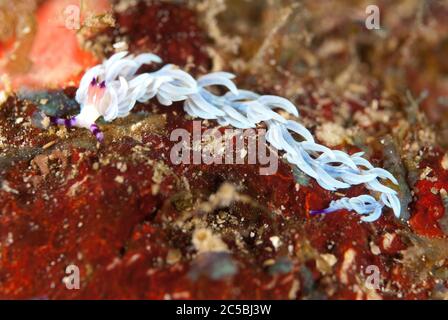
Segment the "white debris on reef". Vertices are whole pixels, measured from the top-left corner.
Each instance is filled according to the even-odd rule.
[[[222,240],[219,235],[214,234],[210,229],[206,228],[199,228],[194,231],[192,237],[192,242],[194,246],[198,253],[211,252],[219,252],[228,251],[228,247]]]

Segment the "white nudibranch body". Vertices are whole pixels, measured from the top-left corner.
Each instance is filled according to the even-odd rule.
[[[135,86],[131,86],[135,83],[135,74],[142,65],[154,62],[161,62],[160,58],[152,54],[142,54],[135,57],[131,55],[127,55],[127,52],[122,52],[114,55],[103,63],[88,70],[81,79],[79,87],[76,93],[76,99],[81,107],[81,112],[76,118],[76,126],[88,128],[101,116],[107,121],[111,121],[118,117],[125,117],[133,107],[139,97],[135,95]]]
[[[263,121],[267,127],[266,140],[276,148],[285,152],[285,158],[305,173],[315,179],[320,186],[331,191],[348,188],[353,185],[364,184],[370,190],[380,195],[378,200],[369,195],[364,195],[332,201],[328,209],[315,211],[310,213],[327,213],[342,209],[352,210],[363,216],[362,221],[373,221],[379,218],[384,206],[391,208],[396,217],[400,217],[401,206],[395,190],[381,183],[380,179],[398,185],[397,180],[386,170],[373,167],[368,160],[362,158],[363,152],[350,155],[338,150],[332,150],[315,142],[311,133],[302,124],[286,119],[274,110],[280,108],[298,118],[298,110],[288,99],[270,95],[261,95],[245,90],[239,90],[233,82],[234,75],[226,72],[216,72],[205,75],[196,80],[189,74],[172,65],[166,65],[154,72],[135,75],[141,65],[155,62],[160,64],[161,58],[149,53],[136,56],[121,52],[112,56],[102,64],[89,69],[83,77],[76,95],[76,100],[81,106],[81,112],[75,119],[73,125],[90,129],[96,136],[99,130],[94,123],[101,115],[105,121],[111,121],[119,117],[126,117],[137,102],[145,102],[156,97],[160,104],[168,106],[177,101],[184,101],[184,109],[190,116],[217,120],[220,125],[230,125],[237,128],[253,128]],[[218,86],[226,88],[228,92],[222,95],[218,95],[206,89],[210,86]],[[300,136],[302,140],[297,140],[293,135]]]

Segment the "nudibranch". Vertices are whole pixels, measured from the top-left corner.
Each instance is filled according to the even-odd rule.
[[[253,128],[263,122],[267,126],[266,139],[276,149],[284,151],[284,156],[291,164],[295,165],[306,174],[315,179],[322,188],[332,191],[348,188],[353,185],[365,184],[366,188],[378,195],[378,199],[370,195],[364,195],[332,201],[327,209],[311,211],[311,214],[328,213],[341,209],[351,210],[361,215],[361,220],[369,222],[377,220],[385,206],[390,208],[398,219],[401,213],[401,205],[396,192],[390,185],[398,183],[392,174],[383,169],[374,167],[370,162],[362,157],[363,153],[348,154],[339,150],[332,150],[315,142],[311,132],[298,122],[286,119],[274,110],[282,109],[297,118],[299,114],[296,107],[287,99],[271,95],[260,95],[251,91],[238,89],[232,80],[235,75],[225,72],[216,72],[205,75],[196,80],[192,76],[173,65],[169,64],[152,73],[135,74],[143,64],[158,63],[162,62],[158,56],[148,53],[135,56],[123,51],[115,54],[101,64],[89,69],[82,78],[75,97],[81,108],[80,114],[70,119],[51,118],[54,124],[88,128],[100,142],[104,137],[95,123],[101,116],[106,121],[111,121],[119,117],[126,117],[137,102],[143,103],[155,97],[161,105],[168,106],[177,101],[183,101],[184,110],[191,116],[206,119],[214,119],[221,125],[230,125],[239,129]],[[211,86],[221,86],[228,90],[225,94],[219,95],[206,89]],[[299,141],[293,136],[302,137]]]
[[[111,121],[118,117],[122,117],[126,116],[135,104],[136,100],[134,97],[135,86],[131,87],[135,82],[131,81],[138,69],[144,64],[148,64],[154,62],[162,62],[158,56],[151,54],[142,54],[136,57],[130,55],[124,59],[128,52],[116,54],[102,64],[94,67],[88,70],[81,79],[79,88],[76,93],[76,99],[81,107],[80,113],[76,116],[70,119],[64,119],[53,117],[50,118],[51,122],[58,125],[64,125],[68,127],[77,127],[89,129],[101,143],[103,139],[103,134],[95,123],[101,116],[106,121]]]

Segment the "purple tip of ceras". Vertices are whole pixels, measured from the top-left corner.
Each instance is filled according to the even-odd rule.
[[[95,76],[93,79],[92,77],[92,80],[90,84],[92,86],[97,86],[101,88],[102,89],[104,89],[106,86],[106,84],[104,80],[100,82],[99,81]]]
[[[310,210],[310,215],[325,214],[331,213],[335,211],[336,210],[332,210],[328,208],[324,209],[318,210]]]
[[[91,132],[99,142],[103,142],[104,138],[104,134],[101,132],[99,128],[96,124],[92,124],[90,127],[90,130]]]

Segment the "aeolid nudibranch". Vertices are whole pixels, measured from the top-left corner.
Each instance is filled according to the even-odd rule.
[[[80,127],[89,129],[100,142],[104,137],[95,123],[101,116],[106,121],[111,121],[119,117],[126,117],[137,101],[143,103],[155,97],[161,105],[168,106],[177,101],[184,101],[184,110],[191,116],[206,119],[215,119],[221,125],[230,125],[240,129],[253,128],[263,121],[267,127],[266,140],[274,147],[285,152],[284,156],[288,161],[313,178],[325,189],[333,191],[348,188],[353,185],[364,184],[370,190],[378,194],[379,200],[369,194],[351,198],[346,197],[331,202],[329,208],[310,213],[328,213],[341,209],[346,209],[354,211],[361,215],[361,220],[370,222],[377,220],[381,215],[384,206],[391,208],[396,218],[400,217],[401,206],[395,190],[379,181],[388,181],[397,185],[397,180],[386,170],[373,167],[368,160],[362,158],[363,152],[350,155],[338,150],[332,150],[315,142],[311,133],[302,125],[296,121],[286,119],[274,110],[282,109],[296,117],[299,116],[297,109],[289,100],[278,96],[262,95],[246,90],[239,90],[233,82],[234,74],[223,72],[210,73],[196,80],[189,74],[172,65],[166,65],[154,72],[135,75],[142,64],[161,63],[161,59],[156,55],[148,53],[135,56],[120,51],[101,64],[90,69],[84,74],[75,98],[81,107],[80,113],[72,119],[52,118],[52,122],[59,125]],[[224,86],[229,92],[219,96],[206,89],[210,86]],[[298,141],[293,134],[302,138]]]

